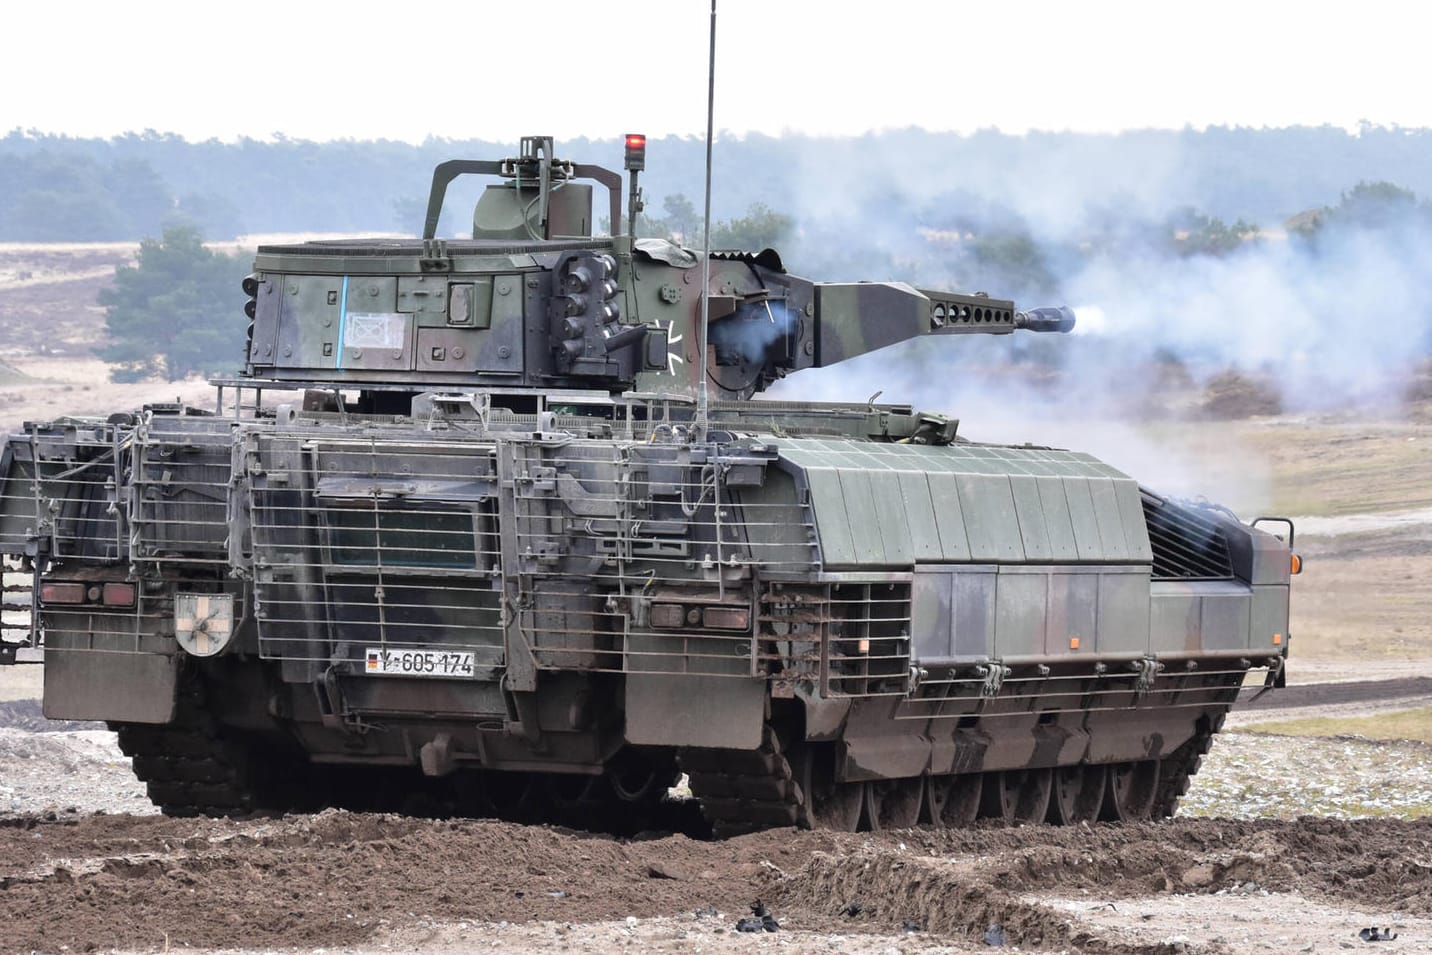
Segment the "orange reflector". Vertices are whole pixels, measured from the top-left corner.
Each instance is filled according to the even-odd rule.
[[[1079,649],[1080,643],[1080,638],[1076,636],[1071,636],[1069,640],[1069,647],[1071,650],[1075,650]]]
[[[1273,636],[1272,641],[1274,645],[1281,645],[1282,641],[1282,633],[1274,633]]]
[[[40,589],[40,599],[42,603],[51,604],[80,604],[85,601],[86,591],[86,585],[78,582],[42,582]]]
[[[1290,554],[1290,573],[1293,575],[1297,575],[1301,573],[1302,567],[1302,561],[1300,556],[1296,554]]]

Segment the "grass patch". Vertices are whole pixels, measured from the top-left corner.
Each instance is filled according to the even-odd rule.
[[[1432,706],[1362,717],[1338,718],[1313,718],[1257,723],[1240,728],[1240,732],[1274,735],[1330,737],[1356,736],[1373,740],[1406,740],[1432,743]]]

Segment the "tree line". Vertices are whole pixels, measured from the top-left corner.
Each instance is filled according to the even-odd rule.
[[[1012,202],[1045,186],[1084,205],[1088,216],[1150,201],[1148,195],[1129,195],[1128,184],[1148,181],[1156,169],[1158,201],[1166,210],[1187,207],[1226,221],[1276,222],[1318,206],[1359,180],[1392,182],[1423,195],[1432,195],[1432,131],[1369,126],[1352,133],[1338,128],[1147,130],[1111,135],[1045,133],[1011,136],[988,130],[966,135],[909,129],[849,138],[723,136],[715,153],[713,219],[734,221],[760,204],[806,222],[858,205],[920,202],[1014,208],[1028,219],[1043,214],[1040,201]],[[289,139],[190,142],[173,134],[148,131],[104,139],[63,137],[26,129],[0,136],[0,239],[11,241],[139,239],[170,225],[193,225],[212,238],[228,238],[253,231],[414,232],[420,227],[431,167],[449,158],[491,158],[514,154],[515,144],[480,140],[431,139],[421,144],[344,140],[321,143]],[[658,209],[668,197],[702,195],[704,144],[693,136],[649,138],[646,189]],[[620,168],[621,143],[615,139],[559,141],[559,156]],[[448,232],[461,228],[460,214],[444,224]]]

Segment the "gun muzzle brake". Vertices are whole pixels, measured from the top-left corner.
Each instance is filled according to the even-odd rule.
[[[1075,327],[1076,317],[1074,311],[1066,305],[1055,307],[1041,307],[1014,313],[1014,328],[1035,332],[1050,332],[1067,333]]]

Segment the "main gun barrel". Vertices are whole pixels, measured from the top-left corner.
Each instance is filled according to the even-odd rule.
[[[1068,306],[1046,307],[1017,311],[1012,301],[981,295],[912,287],[903,283],[814,283],[814,345],[810,360],[799,365],[827,366],[918,336],[962,334],[1002,335],[1020,331],[1045,332],[1069,332],[1074,326],[1075,314]]]

